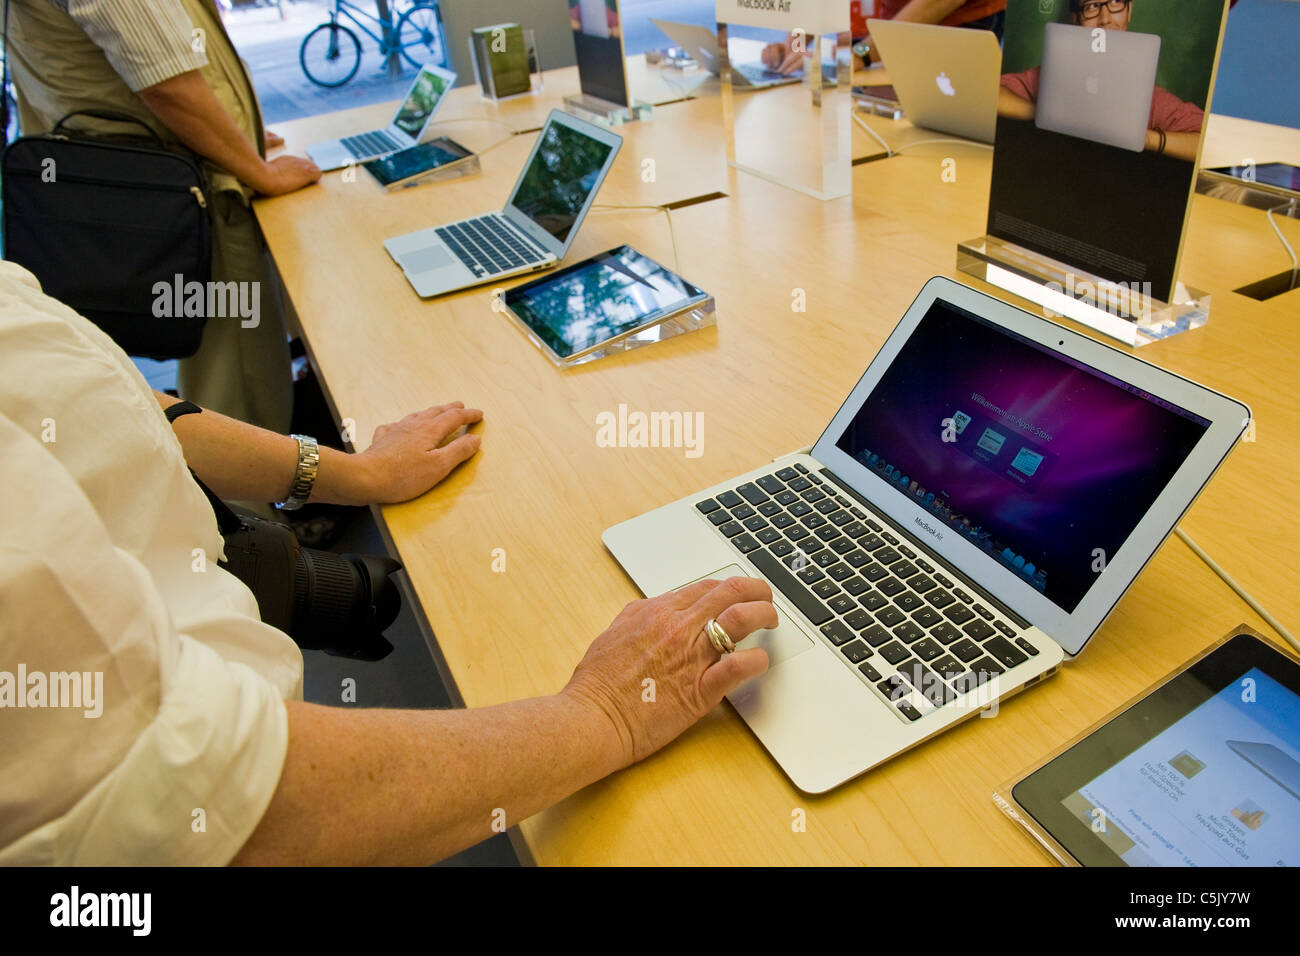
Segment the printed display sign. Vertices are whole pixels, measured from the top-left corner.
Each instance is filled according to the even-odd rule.
[[[1079,268],[1143,296],[1170,301],[1227,6],[1226,0],[1010,0],[1008,5],[987,233]]]

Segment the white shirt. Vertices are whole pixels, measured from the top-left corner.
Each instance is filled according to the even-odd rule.
[[[301,697],[302,656],[290,637],[260,621],[255,598],[244,584],[218,566],[222,543],[210,505],[187,470],[180,447],[148,386],[125,354],[93,324],[41,293],[34,276],[14,264],[0,261],[0,643],[0,864],[225,864],[250,837],[277,786],[288,742],[284,699]],[[25,702],[37,702],[34,674],[82,672],[88,693],[101,673],[102,697],[93,707],[15,707],[19,666],[28,674]],[[50,680],[45,703],[54,702]]]

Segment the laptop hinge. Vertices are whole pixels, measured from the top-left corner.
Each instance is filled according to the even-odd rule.
[[[1006,616],[1021,628],[1031,628],[1031,623],[1012,610],[973,581],[969,576],[957,571],[926,544],[896,522],[891,521],[890,525],[893,530],[903,536],[913,546],[923,553],[938,566],[948,574],[960,578],[972,588],[980,597]],[[829,469],[823,466],[819,472],[831,480],[849,496],[868,508],[875,510],[874,506]]]

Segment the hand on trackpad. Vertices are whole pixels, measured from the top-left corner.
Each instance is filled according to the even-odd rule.
[[[405,272],[415,274],[432,271],[447,265],[452,261],[452,257],[448,250],[440,245],[436,245],[413,250],[400,255],[400,264]]]
[[[778,605],[779,625],[772,630],[758,630],[737,643],[738,650],[760,647],[767,652],[769,659],[769,668],[812,647],[812,639],[788,618]],[[711,579],[721,581],[734,576],[750,577],[755,575],[735,564],[719,569],[696,580]]]
[[[798,626],[789,621],[784,613],[778,608],[779,625],[775,629],[757,631],[743,641],[740,648],[760,647],[767,651],[769,659],[769,667],[809,649],[812,645],[811,639],[800,630]]]

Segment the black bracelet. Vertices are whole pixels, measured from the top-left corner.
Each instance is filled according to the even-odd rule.
[[[184,415],[201,413],[202,409],[193,403],[186,401],[180,401],[164,409],[164,413],[169,423],[173,423],[178,418]]]
[[[1159,144],[1157,150],[1159,154],[1164,154],[1167,139],[1166,132],[1162,129],[1158,129],[1156,130],[1159,135]]]

